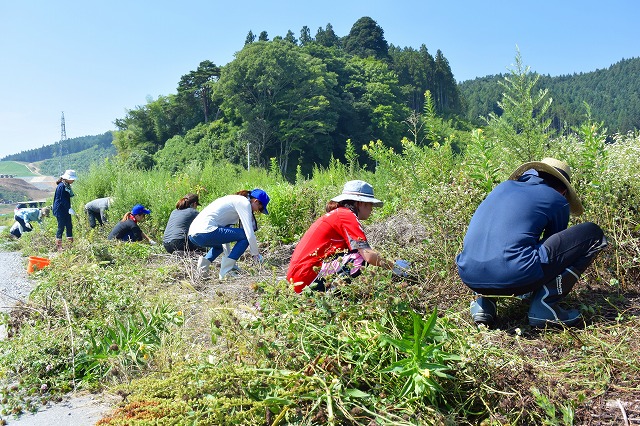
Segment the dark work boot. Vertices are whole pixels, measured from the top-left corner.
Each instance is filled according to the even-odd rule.
[[[490,298],[485,296],[479,296],[471,302],[470,307],[471,314],[473,321],[477,324],[484,324],[488,326],[492,325],[495,320],[497,316],[497,307],[495,299]]]
[[[552,281],[544,285],[533,294],[528,315],[530,325],[536,327],[543,327],[546,325],[558,325],[571,326],[576,324],[581,318],[581,314],[577,309],[565,310],[557,305],[571,290],[579,278],[579,275],[570,268],[566,268],[564,272],[559,275]]]

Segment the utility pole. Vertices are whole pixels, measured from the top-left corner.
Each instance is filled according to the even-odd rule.
[[[66,133],[65,124],[64,112],[62,112],[61,121],[61,136],[59,144],[59,176],[60,176],[64,173],[64,169],[62,167],[62,159],[63,153],[62,146],[62,142],[67,139]]]

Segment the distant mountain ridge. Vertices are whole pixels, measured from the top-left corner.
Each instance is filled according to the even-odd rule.
[[[113,132],[107,132],[100,135],[79,137],[66,140],[39,148],[32,149],[4,157],[0,161],[17,161],[31,163],[39,163],[38,166],[42,174],[55,176],[67,169],[73,169],[77,171],[87,171],[93,163],[100,162],[107,158],[116,155],[116,150],[112,143],[113,141]]]
[[[595,71],[555,77],[541,75],[538,84],[539,89],[548,89],[549,95],[553,100],[552,108],[554,128],[560,129],[564,125],[573,126],[584,121],[586,111],[585,102],[590,106],[593,120],[604,123],[610,132],[624,133],[636,129],[640,129],[640,57],[622,60],[605,69],[599,69]],[[497,103],[501,98],[503,89],[499,82],[510,74],[500,74],[466,81],[459,84],[459,88],[465,109],[465,119],[482,126],[481,117],[485,117],[492,112],[498,114],[502,113]]]

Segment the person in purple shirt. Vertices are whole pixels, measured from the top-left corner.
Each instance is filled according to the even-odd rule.
[[[497,185],[479,206],[473,215],[463,242],[463,251],[455,258],[460,279],[478,295],[470,305],[473,321],[491,325],[496,320],[497,310],[495,299],[487,296],[532,295],[528,316],[530,325],[537,327],[549,324],[574,325],[580,321],[581,315],[578,310],[561,308],[558,304],[573,287],[581,275],[593,261],[597,254],[606,247],[607,242],[601,227],[588,221],[568,228],[570,214],[577,216],[583,214],[583,207],[571,183],[571,169],[565,162],[551,158],[546,158],[541,161],[529,162],[522,165],[511,175],[510,179]]]

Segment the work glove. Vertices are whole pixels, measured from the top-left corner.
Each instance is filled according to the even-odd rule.
[[[153,246],[157,245],[157,243],[153,240],[149,239],[149,244]]]
[[[69,208],[68,212],[70,215],[74,215],[77,213],[71,208]]]
[[[399,259],[395,261],[394,266],[391,272],[395,275],[403,278],[408,276],[408,272],[410,268],[410,263],[404,260]]]
[[[253,255],[253,259],[256,263],[261,264],[264,262],[264,259],[262,255],[260,254],[256,254],[258,255]]]

